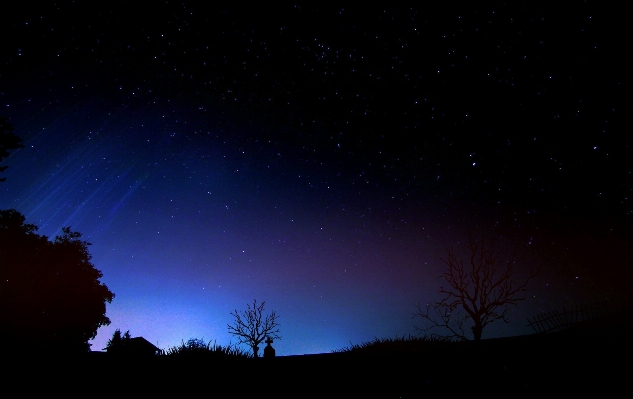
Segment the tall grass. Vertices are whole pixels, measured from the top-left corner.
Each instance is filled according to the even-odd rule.
[[[397,353],[413,353],[421,351],[430,347],[440,344],[452,343],[457,341],[449,338],[433,336],[414,337],[409,335],[408,337],[398,337],[376,338],[372,341],[369,341],[358,344],[354,344],[350,342],[350,346],[331,351],[334,353]]]
[[[165,350],[161,351],[161,355],[168,356],[195,356],[199,357],[203,356],[207,357],[228,358],[251,358],[252,354],[236,346],[230,344],[225,346],[219,345],[215,341],[206,343],[203,339],[192,338],[185,342],[183,341],[180,345],[169,348]]]

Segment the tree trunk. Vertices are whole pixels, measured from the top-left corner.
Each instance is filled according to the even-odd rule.
[[[474,337],[474,341],[480,341],[481,339],[482,332],[483,328],[480,322],[475,322],[475,324],[471,329],[473,333]]]

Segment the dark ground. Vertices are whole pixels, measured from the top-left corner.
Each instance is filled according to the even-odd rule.
[[[260,395],[267,397],[402,397],[426,397],[439,394],[450,397],[463,394],[472,394],[477,397],[509,397],[559,394],[563,395],[592,392],[603,395],[628,389],[631,379],[631,321],[622,319],[608,328],[600,324],[563,332],[461,343],[431,343],[422,350],[409,351],[398,349],[396,353],[372,353],[360,354],[340,353],[253,359],[211,360],[207,358],[117,358],[100,353],[93,353],[88,356],[64,359],[48,357],[11,359],[5,357],[3,363],[11,363],[4,373],[5,388],[15,385],[21,393],[76,393],[85,396],[106,394],[125,395],[133,394],[220,397]]]

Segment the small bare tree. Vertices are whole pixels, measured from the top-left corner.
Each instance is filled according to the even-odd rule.
[[[258,357],[259,344],[267,337],[274,339],[280,339],[277,319],[277,315],[274,310],[268,315],[264,317],[264,308],[265,302],[259,304],[254,300],[253,306],[247,305],[248,309],[240,314],[236,310],[230,314],[235,318],[234,325],[228,325],[228,329],[229,333],[238,337],[238,344],[244,343],[248,345],[252,348],[254,357]]]
[[[521,301],[525,299],[522,295],[531,279],[538,275],[538,270],[522,278],[517,269],[517,264],[524,259],[517,254],[516,248],[509,255],[502,251],[495,239],[487,239],[483,232],[479,242],[469,233],[467,248],[470,256],[466,262],[459,258],[453,249],[447,249],[447,259],[440,258],[448,269],[439,277],[446,280],[448,287],[441,286],[439,292],[444,295],[441,300],[427,303],[423,308],[419,303],[413,317],[420,317],[429,321],[432,325],[427,328],[415,328],[423,332],[439,327],[449,331],[447,338],[467,340],[464,327],[472,322],[471,330],[475,341],[479,341],[486,326],[496,320],[509,321],[507,317],[510,306],[515,306]]]

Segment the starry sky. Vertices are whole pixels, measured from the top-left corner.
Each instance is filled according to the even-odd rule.
[[[526,255],[521,265],[524,274],[542,264],[542,272],[530,285],[524,302],[511,312],[512,324],[494,323],[485,329],[483,338],[530,333],[526,318],[543,311],[604,299],[630,263],[633,168],[629,120],[631,113],[624,11],[585,1],[554,9],[535,4],[428,4],[413,6],[327,6],[297,3],[278,5],[201,5],[188,1],[156,1],[147,9],[136,2],[116,1],[100,4],[66,1],[34,5],[26,0],[0,16],[0,116],[7,117],[25,146],[4,160],[6,181],[0,184],[0,209],[16,208],[45,235],[53,238],[65,225],[83,234],[103,281],[116,296],[106,309],[112,325],[100,328],[92,348],[99,351],[117,328],[145,338],[164,349],[195,337],[225,345],[237,340],[226,331],[232,313],[257,299],[279,315],[281,340],[274,343],[278,355],[322,353],[381,337],[407,336],[424,323],[411,317],[416,305],[436,298],[447,247],[462,251],[467,232],[485,229],[506,248],[516,246]]]

